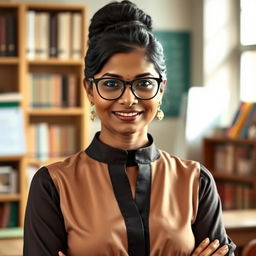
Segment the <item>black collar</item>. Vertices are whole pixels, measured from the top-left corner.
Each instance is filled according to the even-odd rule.
[[[97,132],[88,148],[85,151],[89,156],[98,161],[110,164],[126,164],[127,166],[131,166],[135,164],[143,164],[150,163],[160,157],[159,151],[155,145],[152,136],[148,133],[149,146],[141,148],[134,150],[124,150],[112,147],[103,143],[99,139],[100,132]]]

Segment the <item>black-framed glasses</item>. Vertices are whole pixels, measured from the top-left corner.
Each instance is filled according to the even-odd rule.
[[[104,99],[107,100],[115,100],[121,97],[123,94],[125,90],[127,85],[131,85],[131,90],[133,94],[136,98],[144,100],[148,100],[154,98],[157,94],[159,90],[161,82],[162,82],[162,78],[148,77],[142,77],[144,78],[140,78],[129,81],[125,81],[117,78],[99,78],[97,79],[93,78],[89,78],[89,82],[94,82],[96,86],[98,94]]]

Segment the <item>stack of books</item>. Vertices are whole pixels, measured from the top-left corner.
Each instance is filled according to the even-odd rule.
[[[59,157],[64,157],[72,154],[76,152],[75,130],[75,126],[71,124],[50,124],[42,122],[43,123],[38,123],[30,126],[29,131],[30,137],[31,139],[29,145],[29,151],[28,153],[30,157],[35,158],[42,161],[46,161],[50,158]]]
[[[255,208],[254,199],[254,194],[253,190],[250,186],[242,184],[237,184],[229,182],[218,182],[217,185],[218,192],[220,196],[222,202],[222,206],[224,210],[245,209]]]
[[[248,138],[249,132],[249,130],[252,125],[256,125],[256,103],[252,102],[241,102],[236,112],[232,122],[230,126],[227,130],[226,133],[227,137],[234,139],[241,138]]]
[[[230,143],[227,143],[223,144],[217,144],[214,149],[214,170],[218,173],[233,174],[250,177],[253,173],[254,169],[253,168],[253,151],[250,145],[242,145]]]
[[[18,225],[18,203],[16,202],[1,202],[0,205],[0,226],[1,230],[3,228],[17,227]]]
[[[27,55],[28,59],[45,59],[49,58],[70,59],[81,59],[82,55],[82,47],[81,43],[82,29],[82,17],[81,13],[77,12],[41,12],[30,10],[27,14]]]
[[[49,74],[33,73],[28,77],[30,77],[29,81],[30,101],[29,105],[33,108],[43,108],[64,107],[77,107],[77,80],[75,74],[72,73],[68,74]]]

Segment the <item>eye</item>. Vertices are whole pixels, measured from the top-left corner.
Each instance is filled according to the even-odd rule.
[[[150,89],[155,86],[155,81],[151,79],[139,79],[141,80],[137,80],[135,83],[136,87],[138,87]]]
[[[104,79],[103,81],[102,79],[102,84],[103,86],[112,88],[115,87],[119,87],[120,85],[120,81],[119,81],[115,79]]]

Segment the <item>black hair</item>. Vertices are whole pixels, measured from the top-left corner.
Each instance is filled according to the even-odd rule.
[[[145,49],[145,54],[148,60],[153,63],[157,71],[162,77],[166,78],[166,68],[164,55],[162,46],[158,40],[157,40],[152,31],[152,20],[150,16],[146,14],[133,3],[127,0],[124,0],[120,2],[112,2],[106,5],[97,11],[92,18],[89,28],[88,43],[88,47],[85,59],[85,67],[84,74],[86,79],[92,78],[96,74],[100,72],[104,65],[113,54],[120,53],[127,53],[139,48]]]

